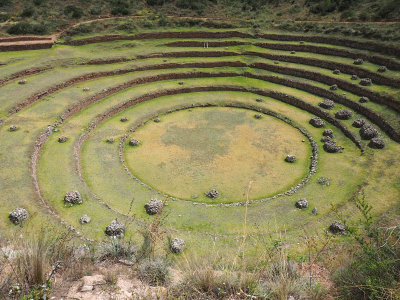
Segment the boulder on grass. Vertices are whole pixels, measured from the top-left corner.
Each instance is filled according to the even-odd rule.
[[[152,199],[144,205],[145,209],[147,214],[151,215],[155,215],[156,214],[161,210],[163,206],[163,202],[160,200],[156,199]]]
[[[317,117],[313,117],[309,122],[311,125],[317,128],[321,128],[325,126],[325,124],[323,120],[321,118]]]
[[[361,138],[365,140],[369,140],[378,136],[378,132],[376,128],[369,124],[364,124],[361,128],[359,133],[360,133]]]
[[[80,223],[83,224],[87,224],[91,222],[91,218],[86,214],[84,215],[80,218]]]
[[[296,54],[296,52],[294,50],[289,53],[291,54]]]
[[[338,85],[337,84],[333,84],[335,85],[330,86],[330,90],[337,90],[338,89]]]
[[[58,142],[61,143],[65,143],[68,139],[68,137],[64,136],[62,136],[58,138]]]
[[[323,136],[327,136],[333,138],[333,130],[331,129],[325,129],[323,132]]]
[[[354,74],[351,76],[351,80],[358,80],[358,76]]]
[[[386,72],[387,71],[387,67],[385,66],[381,66],[378,68],[378,72]]]
[[[346,109],[342,109],[340,110],[335,113],[335,117],[338,119],[343,120],[347,120],[351,118],[353,114],[352,111]]]
[[[360,128],[365,124],[365,120],[361,119],[358,119],[354,121],[352,125],[353,127]]]
[[[172,238],[170,245],[170,249],[172,253],[181,253],[184,249],[186,246],[185,241],[182,239],[178,238],[174,238],[173,240]]]
[[[108,138],[107,137],[106,142],[111,144],[114,143],[114,138]]]
[[[299,209],[303,209],[308,207],[308,201],[304,198],[299,199],[295,204],[295,207]]]
[[[129,145],[132,146],[138,146],[140,142],[136,139],[132,139],[129,141]]]
[[[9,214],[9,218],[12,223],[16,225],[21,224],[29,218],[29,215],[26,209],[22,208],[16,208]]]
[[[73,205],[78,204],[82,204],[83,202],[81,194],[78,191],[74,190],[72,191],[67,192],[64,198],[64,201],[68,204]]]
[[[372,80],[369,78],[362,78],[360,82],[358,83],[363,86],[368,86],[372,85]]]
[[[117,219],[115,219],[107,226],[105,231],[106,235],[113,237],[119,237],[117,238],[123,237],[123,236],[125,232],[125,228],[124,224],[120,223]]]
[[[275,60],[274,63],[275,64],[279,64],[279,61]]]
[[[123,117],[119,120],[122,122],[126,122],[129,120],[125,117]]]
[[[9,131],[12,132],[16,131],[20,128],[19,127],[15,125],[11,125],[9,128]]]
[[[335,69],[334,71],[333,69],[333,74],[338,75],[340,74],[340,70],[339,69]]]
[[[324,136],[320,139],[322,140],[320,141],[324,143],[333,141],[332,138],[333,137],[328,136]]]
[[[286,162],[292,163],[296,162],[296,156],[292,155],[287,155],[285,159]]]
[[[19,81],[18,80],[18,84],[22,85],[27,83],[28,82],[24,79]]]
[[[369,98],[364,96],[360,98],[359,101],[361,103],[365,103],[369,101]]]
[[[261,119],[262,117],[262,115],[260,114],[256,114],[253,116],[257,119]]]
[[[360,65],[363,64],[363,59],[359,58],[355,59],[353,63],[356,65]]]
[[[337,221],[333,222],[329,227],[329,231],[335,234],[342,233],[346,230],[345,225],[344,225]]]
[[[335,106],[335,102],[329,99],[324,99],[323,101],[318,104],[321,107],[326,109],[330,109],[334,107]]]
[[[259,102],[263,102],[263,99],[261,98],[257,98],[256,101]]]
[[[324,143],[323,148],[326,152],[331,153],[337,153],[342,152],[342,151],[344,148],[336,144],[337,143],[331,140]]]
[[[383,140],[377,137],[371,139],[368,145],[370,148],[377,149],[383,149],[385,146],[385,144]]]
[[[211,189],[210,191],[206,193],[206,196],[212,199],[214,199],[218,197],[219,196],[219,192],[215,189]]]

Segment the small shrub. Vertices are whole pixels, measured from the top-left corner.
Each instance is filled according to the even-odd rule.
[[[8,20],[10,17],[10,15],[5,13],[1,13],[0,16],[0,22],[4,22]]]
[[[11,26],[7,31],[10,34],[37,34],[42,35],[40,34],[45,34],[48,32],[47,27],[43,24],[36,24],[27,22],[23,21],[25,22],[20,22]]]
[[[123,259],[135,259],[136,253],[136,248],[134,244],[130,242],[126,242],[121,239],[112,239],[108,242],[103,242],[98,245],[97,258],[102,260],[105,259],[116,259],[114,260]]]
[[[81,18],[83,15],[83,10],[80,8],[74,5],[67,5],[64,10],[64,14],[72,18],[77,19]]]
[[[167,280],[169,275],[168,264],[166,260],[161,258],[156,258],[154,259],[147,259],[142,261],[139,265],[137,269],[139,277],[143,280],[152,285],[160,285],[165,284]]]
[[[35,11],[33,7],[27,7],[29,8],[25,8],[20,15],[22,17],[28,18],[33,16],[33,15]]]
[[[111,14],[116,15],[129,15],[131,11],[130,10],[130,2],[126,0],[112,0],[111,3]]]

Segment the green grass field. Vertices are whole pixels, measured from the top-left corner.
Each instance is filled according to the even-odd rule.
[[[358,219],[353,201],[361,186],[366,198],[373,206],[375,215],[390,214],[400,203],[400,146],[373,120],[368,120],[365,112],[355,110],[337,102],[332,110],[324,110],[317,105],[325,98],[313,92],[254,78],[259,75],[297,82],[328,90],[330,85],[319,81],[255,68],[248,65],[258,62],[273,65],[275,61],[255,56],[244,55],[245,50],[263,54],[288,55],[288,51],[265,49],[251,44],[272,40],[239,38],[219,39],[247,42],[247,45],[223,47],[168,47],[167,43],[184,40],[214,41],[210,39],[155,38],[130,41],[101,42],[80,46],[54,45],[51,49],[0,53],[0,80],[26,69],[46,66],[50,68],[39,73],[10,80],[0,86],[0,168],[1,232],[12,237],[22,229],[8,221],[8,213],[17,207],[26,208],[31,218],[22,226],[36,228],[48,223],[57,228],[72,225],[80,237],[96,240],[106,240],[105,228],[115,217],[127,223],[126,238],[139,239],[138,225],[155,219],[145,213],[144,205],[152,198],[166,199],[164,227],[170,236],[184,237],[189,252],[203,254],[216,245],[228,253],[234,252],[242,235],[245,217],[249,243],[249,253],[255,256],[262,245],[258,238],[271,237],[284,240],[293,255],[302,255],[304,251],[296,246],[304,231],[323,233],[336,218],[334,207],[351,222]],[[379,97],[391,97],[394,103],[400,103],[399,87],[375,84],[363,88],[347,74],[333,75],[331,69],[281,61],[279,66],[309,71],[350,82]],[[308,123],[318,109],[325,112],[328,118],[334,118],[338,109],[347,109],[353,112],[352,117],[339,123],[359,140],[364,152],[359,149],[340,128],[325,120],[325,128],[316,128]],[[359,129],[352,126],[353,120],[364,118],[375,127],[385,144],[384,149],[373,149],[359,136]],[[398,132],[400,128],[399,111],[378,101],[370,101],[361,105],[374,112]],[[302,129],[315,141],[319,148],[317,170],[297,192],[270,199],[275,195],[285,192],[302,181],[309,174],[312,149],[308,140],[295,126]],[[327,153],[321,140],[324,129],[332,129],[336,143],[344,148],[343,153]],[[312,58],[354,66],[352,58],[297,52],[297,57]],[[90,73],[118,71],[130,70],[124,74],[104,74],[95,78],[86,78],[52,92],[50,88]],[[69,207],[64,204],[63,197],[69,190],[77,190],[83,195],[83,204]],[[357,104],[361,96],[358,91],[345,90],[339,85],[339,89],[331,92]],[[370,51],[329,44],[308,43],[329,48],[335,47],[367,55],[384,55]],[[211,67],[195,66],[201,63],[227,63],[232,61],[247,64],[242,67],[225,66]],[[16,113],[10,110],[30,97],[47,91],[38,100],[29,103]],[[288,119],[294,125],[263,113],[261,119],[253,118],[257,111],[263,109]],[[56,121],[56,129],[38,146],[37,137]],[[304,109],[281,100],[280,95],[294,98],[312,108]],[[184,51],[199,51],[199,56],[167,57],[169,53]],[[366,61],[359,69],[378,73],[379,65]],[[400,70],[391,69],[380,75],[396,80],[400,79]],[[296,209],[295,202],[302,197],[309,201],[309,208],[302,210]],[[206,57],[200,53],[231,51],[236,55]],[[204,194],[214,188],[220,192],[219,198],[211,199]],[[78,220],[84,214],[91,216],[93,222],[83,225]],[[297,156],[297,162],[291,165],[283,160],[289,154]],[[136,147],[127,145],[130,138],[137,138],[141,144]],[[321,176],[330,179],[329,187],[318,183]],[[192,63],[188,66],[163,67],[170,63]],[[126,58],[126,62],[110,63],[107,59]],[[86,64],[95,59],[106,60],[98,65]],[[60,136],[68,136],[68,142],[58,143]],[[163,56],[140,58],[150,54],[168,54]],[[18,125],[18,131],[9,131],[10,125]],[[34,150],[39,149],[36,169]],[[253,202],[246,207],[243,203],[247,198]],[[161,94],[167,90],[175,90],[170,95]],[[198,87],[216,90],[195,91]],[[398,58],[387,56],[394,62],[400,62]],[[114,143],[106,143],[107,138],[114,138]],[[295,40],[279,43],[298,44]],[[312,214],[312,208],[317,208],[319,214]],[[271,96],[261,96],[257,91],[266,93]],[[82,34],[73,39],[89,37]],[[17,84],[24,78],[27,84]],[[67,117],[58,122],[64,113]],[[233,109],[232,104],[242,107]],[[119,121],[126,116],[127,122]]]

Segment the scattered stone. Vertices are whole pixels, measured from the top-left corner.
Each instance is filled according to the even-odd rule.
[[[155,215],[156,214],[162,209],[163,203],[161,200],[155,199],[151,199],[149,202],[144,205],[145,209],[147,214],[151,215]]]
[[[211,189],[210,191],[206,193],[206,196],[212,199],[214,199],[218,197],[219,196],[219,192],[215,189]]]
[[[91,222],[91,218],[86,214],[84,215],[80,218],[80,223],[83,224],[87,224]]]
[[[335,106],[335,102],[329,99],[324,99],[323,101],[318,104],[321,107],[326,109],[330,109],[334,107]]]
[[[323,120],[321,118],[317,117],[313,117],[309,122],[311,125],[317,128],[321,128],[325,126],[325,124]]]
[[[24,79],[19,81],[18,80],[18,84],[22,85],[27,83],[28,82]]]
[[[356,65],[360,65],[363,64],[363,59],[359,58],[355,59],[353,63]]]
[[[382,72],[382,73],[387,71],[387,67],[385,66],[381,66],[378,68],[378,72]]]
[[[343,120],[347,120],[351,118],[353,114],[352,111],[346,110],[348,109],[342,109],[340,110],[335,113],[335,117],[338,119]]]
[[[321,138],[321,142],[323,142],[323,143],[332,141],[332,138],[329,136],[323,136],[325,137]]]
[[[333,74],[338,75],[340,74],[340,70],[339,69],[335,69],[334,71],[333,69]]]
[[[296,54],[296,52],[295,51],[291,51],[290,54]]]
[[[369,98],[364,96],[360,98],[359,101],[361,103],[365,103],[369,101]]]
[[[317,183],[318,181],[318,184],[326,186],[329,186],[330,184],[330,179],[326,177],[319,177]]]
[[[65,143],[68,139],[68,137],[64,136],[62,136],[58,138],[58,142],[61,143]]]
[[[183,239],[177,238],[173,238],[175,239],[171,240],[170,247],[171,252],[174,253],[181,253],[184,249],[186,246],[185,241]]]
[[[344,225],[337,221],[336,221],[330,225],[329,228],[330,231],[335,234],[339,233],[343,233],[345,230],[346,229]]]
[[[102,92],[107,92],[109,90],[107,89],[103,89]]]
[[[9,214],[9,218],[12,223],[16,225],[21,224],[29,218],[29,215],[25,208],[16,208]]]
[[[333,84],[335,85],[330,86],[330,90],[337,90],[338,88],[337,84]]]
[[[107,137],[106,142],[111,144],[114,143],[114,138],[108,138]]]
[[[262,117],[262,115],[260,114],[256,114],[253,116],[257,119],[261,119]]]
[[[353,127],[360,128],[365,124],[365,120],[361,119],[358,119],[354,121],[352,125]]]
[[[378,136],[378,131],[372,125],[368,124],[364,124],[361,128],[360,131],[360,135],[362,139],[369,140]]]
[[[377,137],[371,139],[368,145],[370,148],[377,149],[383,149],[385,146],[385,144],[383,140]]]
[[[344,148],[336,144],[337,143],[331,140],[324,143],[323,148],[326,152],[331,153],[335,153],[342,152],[342,151]]]
[[[275,64],[279,64],[279,61],[275,60],[274,63]]]
[[[301,44],[302,44],[306,43],[303,41],[298,42]]]
[[[167,59],[163,59],[163,62],[167,62]]]
[[[84,90],[83,91],[87,92],[88,90],[89,92],[90,88],[86,87],[82,89]]]
[[[125,232],[125,226],[116,219],[115,219],[107,226],[105,231],[106,235],[113,237],[123,237],[123,236]]]
[[[257,98],[256,101],[259,102],[263,102],[263,99],[261,98]]]
[[[333,130],[331,129],[325,129],[323,132],[323,136],[327,136],[333,138]]]
[[[184,83],[185,82],[181,81],[180,80],[179,85],[183,85]]]
[[[58,132],[61,131],[57,128],[54,128],[53,131],[54,132]]]
[[[296,162],[296,156],[292,155],[287,155],[285,159],[286,162],[292,163]]]
[[[78,191],[74,190],[72,191],[67,192],[64,198],[64,201],[69,204],[71,205],[78,204],[82,204],[83,201],[81,195]]]
[[[123,117],[119,120],[122,122],[126,122],[129,120],[125,117]]]
[[[138,146],[140,142],[136,139],[132,139],[129,141],[129,145],[132,146]]]
[[[12,132],[16,131],[20,128],[19,127],[15,125],[11,125],[9,128],[9,131]]]
[[[317,214],[317,209],[315,206],[312,211],[312,214],[317,215],[318,213]]]
[[[358,76],[354,74],[351,76],[351,80],[358,80]]]
[[[301,209],[307,208],[308,206],[308,201],[304,198],[302,198],[298,200],[295,204],[296,208]]]
[[[362,78],[359,84],[363,86],[368,86],[372,85],[372,80],[369,78]]]
[[[159,123],[161,120],[158,118],[157,118],[153,120],[155,123]]]

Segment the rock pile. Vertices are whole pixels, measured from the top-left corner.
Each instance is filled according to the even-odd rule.
[[[309,205],[307,200],[304,198],[299,199],[295,204],[295,207],[299,209],[303,209],[308,207],[308,205]]]
[[[340,110],[335,113],[335,117],[338,119],[345,120],[347,120],[351,118],[353,114],[352,111],[350,111],[346,109],[342,109]]]
[[[335,85],[330,86],[330,90],[337,90],[338,89],[338,85],[337,84],[333,84]]]
[[[58,138],[58,142],[61,143],[65,143],[68,139],[68,137],[64,136],[62,136]]]
[[[333,69],[333,74],[338,75],[340,74],[340,70],[339,69],[335,69],[334,71]]]
[[[19,81],[18,80],[18,84],[22,85],[27,83],[28,82],[24,79]]]
[[[325,124],[323,120],[318,117],[313,117],[309,122],[311,125],[317,128],[321,128],[325,126]]]
[[[129,145],[132,146],[138,146],[140,142],[136,139],[132,139],[129,141]]]
[[[80,218],[80,223],[83,224],[87,224],[91,222],[91,218],[87,215],[86,214],[84,215]]]
[[[73,205],[78,204],[82,204],[83,202],[81,194],[78,191],[75,190],[67,192],[64,198],[64,202],[65,202],[68,204]]]
[[[290,54],[296,54],[296,52],[295,51],[291,51]]]
[[[361,103],[365,103],[369,101],[369,98],[364,96],[360,98],[359,101]]]
[[[363,59],[359,58],[355,59],[353,63],[356,65],[360,65],[363,64]]]
[[[123,236],[125,232],[125,226],[116,219],[114,219],[106,228],[105,232],[108,236],[115,237],[123,237]]]
[[[261,98],[257,98],[256,101],[259,102],[263,102],[263,99]]]
[[[173,240],[172,238],[170,245],[170,249],[172,253],[181,253],[184,249],[186,246],[185,241],[182,239],[178,238],[174,238]]]
[[[365,140],[369,140],[378,136],[378,132],[376,128],[369,124],[364,124],[361,128],[359,133],[360,133],[361,138]]]
[[[379,149],[383,149],[385,146],[385,144],[383,140],[377,137],[371,139],[368,145],[370,148]]]
[[[338,145],[337,145],[335,141],[331,140],[332,141],[326,141],[323,146],[323,148],[326,152],[331,153],[335,153],[342,152],[342,151],[344,148]]]
[[[218,197],[219,196],[219,192],[215,189],[211,189],[210,191],[206,193],[206,196],[212,199],[214,199]]]
[[[321,107],[326,109],[330,109],[334,107],[335,106],[335,102],[329,99],[324,99],[323,101],[318,104]]]
[[[335,234],[339,233],[343,233],[346,230],[345,225],[344,225],[337,221],[336,221],[330,225],[329,228],[330,231]]]
[[[381,66],[378,68],[378,72],[382,72],[382,73],[387,71],[387,67],[385,66]]]
[[[156,214],[161,210],[163,206],[163,202],[161,200],[155,199],[151,199],[149,202],[144,205],[145,209],[147,214],[151,215],[155,215]]]
[[[106,139],[106,142],[111,144],[114,143],[114,138],[110,138]]]
[[[351,80],[358,80],[358,76],[354,74],[351,76]]]
[[[363,86],[368,86],[372,85],[372,80],[369,78],[362,78],[359,84]]]
[[[253,116],[257,119],[261,119],[262,117],[262,115],[260,114],[256,114]]]
[[[119,120],[122,122],[126,122],[129,120],[125,117],[123,117]]]
[[[9,218],[12,223],[16,225],[21,224],[29,218],[29,215],[25,208],[16,208],[9,214]]]
[[[325,129],[323,132],[323,136],[325,136],[333,138],[333,130],[331,129]]]
[[[296,162],[296,156],[292,155],[287,155],[285,159],[286,162],[292,163]]]
[[[352,126],[357,128],[361,128],[365,123],[365,120],[361,119],[357,119],[353,122]]]
[[[9,131],[12,132],[16,131],[20,128],[19,127],[15,125],[11,125],[9,128]]]

